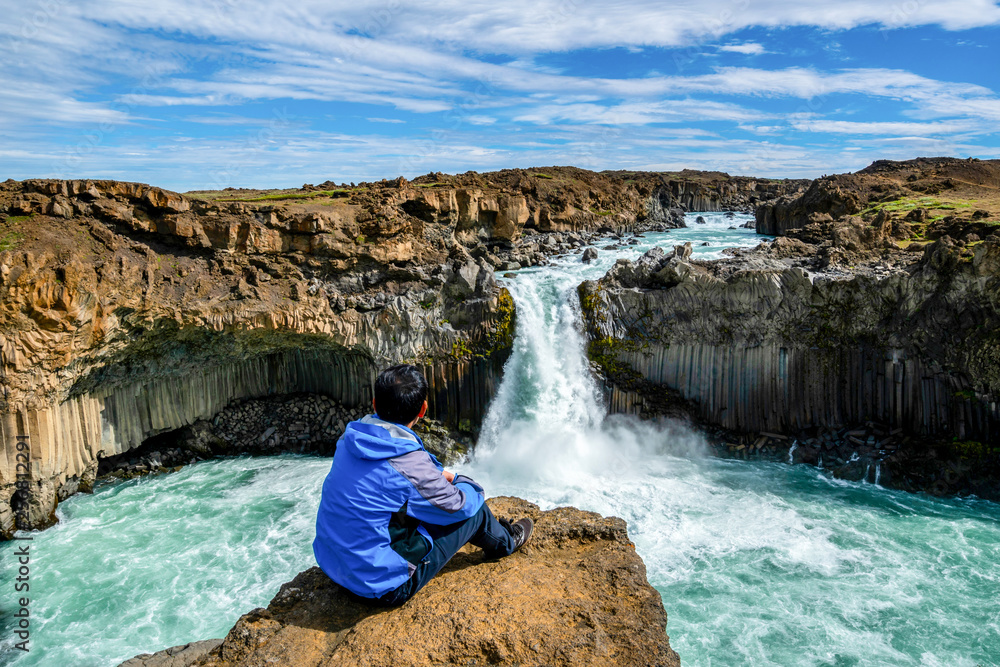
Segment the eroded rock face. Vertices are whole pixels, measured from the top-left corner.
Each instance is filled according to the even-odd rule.
[[[827,426],[875,419],[919,433],[953,432],[960,438],[989,438],[1000,425],[994,397],[1000,395],[997,329],[1000,317],[996,293],[1000,276],[987,272],[1000,241],[985,243],[977,258],[963,259],[958,248],[943,240],[927,250],[925,259],[906,271],[899,271],[882,280],[861,276],[846,280],[817,276],[770,259],[757,268],[743,267],[722,278],[722,266],[686,260],[683,246],[668,254],[656,248],[635,263],[620,260],[602,281],[583,283],[580,292],[592,340],[606,353],[626,361],[647,378],[678,389],[699,402],[710,420],[736,430],[782,431],[811,424]]]
[[[756,231],[780,237],[756,249],[730,251],[738,259],[711,263],[691,262],[681,252],[648,254],[636,263],[618,263],[600,283],[586,285],[581,289],[598,357],[630,359],[631,368],[696,400],[707,420],[740,431],[788,432],[811,426],[837,428],[871,420],[912,433],[941,434],[986,441],[997,437],[1000,360],[995,332],[1000,319],[996,291],[1000,280],[995,259],[1000,248],[1000,222],[987,222],[1000,214],[1000,161],[924,158],[902,162],[880,161],[859,172],[818,178],[802,193],[786,195],[757,207]]]
[[[1000,263],[1000,234],[972,242],[958,242],[945,235],[918,253],[858,248],[858,266],[828,270],[832,246],[817,246],[795,238],[782,238],[753,250],[732,252],[736,258],[707,263],[690,260],[690,248],[654,249],[635,262],[620,260],[602,280],[583,283],[579,291],[590,340],[590,356],[608,378],[612,408],[650,414],[662,411],[663,396],[683,398],[702,423],[728,430],[726,449],[752,452],[786,434],[785,453],[795,437],[810,444],[798,455],[819,462],[823,443],[840,443],[824,453],[827,466],[842,454],[865,450],[870,457],[850,470],[841,464],[844,476],[871,477],[881,462],[884,482],[914,490],[958,490],[996,497],[1000,491],[1000,457],[992,444],[1000,434]],[[872,230],[859,224],[859,234]]]
[[[767,181],[746,177],[732,177],[725,173],[688,170],[670,173],[617,171],[596,173],[572,167],[547,167],[533,170],[513,169],[485,174],[471,172],[452,176],[429,174],[399,185],[394,195],[399,205],[428,222],[448,221],[457,224],[460,239],[467,243],[477,240],[515,243],[525,228],[548,233],[592,230],[631,231],[684,227],[684,211],[709,211],[736,210],[752,212],[757,205],[806,188],[808,180]]]
[[[676,210],[695,190],[721,206],[788,190],[724,175],[597,174],[571,168],[551,168],[548,173],[512,169],[491,174],[434,175],[344,187],[328,184],[291,193],[245,195],[235,190],[186,196],[142,184],[100,180],[7,182],[0,184],[0,232],[11,249],[0,252],[0,359],[5,383],[0,403],[0,537],[20,528],[40,528],[52,523],[57,500],[93,484],[98,457],[122,455],[151,437],[210,418],[236,399],[314,391],[352,408],[369,401],[371,380],[379,367],[404,361],[422,364],[431,384],[431,415],[461,432],[473,433],[496,386],[513,338],[514,304],[493,273],[546,262],[545,256],[578,248],[599,230],[609,234],[669,224],[651,215],[650,200]],[[24,499],[15,499],[15,435],[28,435],[31,444]]]
[[[230,667],[275,664],[303,667],[339,665],[401,667],[424,665],[625,665],[678,666],[680,661],[667,642],[665,613],[658,592],[647,582],[644,565],[628,539],[625,521],[567,507],[541,512],[537,506],[515,498],[497,498],[487,501],[495,514],[514,519],[529,515],[537,522],[532,540],[523,550],[499,561],[483,562],[480,550],[468,545],[417,595],[399,608],[378,609],[356,602],[315,566],[283,586],[266,609],[256,609],[242,616],[223,641],[192,664],[201,667]]]
[[[104,181],[29,181],[0,187],[0,208],[22,239],[18,248],[0,253],[0,351],[4,380],[0,411],[0,536],[19,528],[43,528],[53,522],[56,502],[93,483],[99,457],[120,455],[153,436],[210,418],[235,399],[315,391],[353,408],[369,402],[371,382],[378,368],[404,360],[424,366],[431,388],[432,415],[452,426],[472,432],[495,386],[513,336],[513,302],[488,271],[474,261],[455,239],[453,226],[430,226],[401,212],[379,218],[359,204],[337,201],[328,206],[202,202],[145,185]],[[31,446],[27,470],[21,468],[23,497],[14,497],[17,474],[15,450],[15,436],[26,435]],[[476,275],[466,284],[459,282],[470,261]],[[448,292],[457,285],[463,296],[455,300]]]
[[[906,161],[881,160],[856,173],[825,176],[812,182],[804,192],[797,194],[788,193],[760,204],[755,210],[758,233],[772,235],[792,235],[814,244],[829,243],[850,253],[895,246],[896,241],[922,243],[946,236],[971,243],[996,231],[1000,218],[1000,161],[946,158],[920,158]]]

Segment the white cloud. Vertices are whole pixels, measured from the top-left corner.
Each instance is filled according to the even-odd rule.
[[[643,125],[655,123],[668,123],[712,120],[735,121],[746,121],[764,118],[764,114],[732,104],[703,100],[683,99],[657,102],[631,102],[609,105],[589,103],[574,103],[559,105],[539,105],[529,112],[515,117],[513,121],[546,124],[559,121],[613,125]]]
[[[77,100],[57,87],[38,82],[16,81],[4,81],[5,77],[0,73],[0,87],[4,92],[0,97],[0,126],[18,127],[28,122],[32,124],[42,123],[108,127],[127,123],[131,120],[127,110],[110,105]]]
[[[123,25],[133,29],[157,28],[166,32],[176,31],[199,37],[217,37],[239,41],[259,41],[316,47],[322,40],[345,52],[351,51],[334,36],[348,31],[389,43],[445,43],[464,47],[473,43],[480,51],[522,55],[550,51],[615,46],[637,47],[686,45],[698,40],[736,32],[749,27],[813,26],[836,31],[868,24],[890,28],[934,24],[953,30],[1000,23],[1000,8],[991,0],[922,0],[911,2],[878,3],[867,0],[841,0],[836,3],[806,3],[799,0],[702,0],[698,3],[633,0],[611,4],[556,0],[509,0],[503,3],[471,0],[439,0],[433,3],[395,3],[377,4],[300,0],[295,3],[249,0],[239,3],[186,0],[138,3],[133,0],[104,0],[74,7],[59,7],[59,12],[83,15],[102,25]],[[16,35],[30,24],[37,9],[26,4],[8,16],[6,32]],[[53,17],[44,30],[58,23]]]
[[[509,0],[503,3],[462,0],[440,0],[434,3],[403,3],[383,5],[333,3],[322,0],[301,0],[293,5],[249,0],[240,4],[240,12],[220,12],[218,7],[192,0],[139,7],[127,0],[107,0],[94,10],[100,16],[135,26],[157,25],[194,32],[232,32],[253,38],[263,32],[286,34],[282,41],[290,42],[336,26],[357,29],[361,34],[396,43],[439,42],[464,48],[473,43],[479,51],[520,55],[551,51],[620,46],[680,46],[756,26],[770,27],[811,26],[839,31],[867,24],[890,28],[935,24],[953,30],[1000,23],[1000,9],[991,0],[927,0],[883,4],[866,0],[842,0],[836,3],[806,3],[799,0],[757,0],[753,2],[726,0],[702,0],[697,4],[651,0],[635,0],[610,4],[549,0]]]
[[[218,114],[220,115],[196,116],[187,116],[183,120],[187,122],[208,125],[214,125],[230,127],[235,126],[265,126],[272,122],[270,118],[258,118],[241,116],[230,114]]]
[[[790,124],[797,130],[813,132],[855,135],[911,135],[922,136],[957,133],[971,130],[975,127],[967,122],[912,123],[904,122],[868,122],[817,120],[809,121],[794,121]]]
[[[0,126],[7,136],[33,140],[19,147],[38,164],[68,153],[92,127],[139,124],[142,114],[166,121],[176,118],[204,125],[255,126],[254,119],[215,112],[252,103],[307,108],[311,118],[321,118],[343,102],[380,107],[348,113],[375,122],[405,122],[407,112],[427,114],[448,132],[431,146],[412,139],[309,134],[309,119],[288,129],[276,155],[252,154],[240,163],[280,178],[273,165],[286,159],[300,182],[323,174],[305,174],[308,165],[322,165],[358,180],[407,170],[393,167],[409,152],[429,168],[488,168],[554,160],[609,167],[646,164],[653,136],[663,150],[676,149],[678,165],[751,163],[803,173],[809,163],[826,171],[847,163],[823,149],[778,148],[761,140],[792,130],[908,141],[926,134],[951,141],[957,149],[976,149],[975,137],[989,134],[1000,116],[997,92],[975,84],[935,80],[902,70],[871,67],[822,72],[806,66],[777,69],[726,67],[688,77],[670,52],[658,52],[657,75],[586,76],[583,66],[540,66],[543,54],[614,47],[640,53],[654,47],[687,47],[685,55],[709,53],[725,62],[768,52],[772,40],[734,41],[744,28],[810,26],[831,31],[866,25],[888,29],[931,24],[952,30],[1000,24],[1000,7],[990,0],[925,0],[891,3],[851,0],[834,3],[804,3],[799,0],[702,0],[698,3],[630,0],[608,4],[561,0],[509,0],[505,3],[449,0],[426,3],[348,3],[319,0],[230,2],[95,0],[63,4],[46,14],[46,4],[11,5],[0,30],[5,66],[0,69]],[[107,132],[100,143],[73,164],[86,164],[90,174],[154,169],[140,162],[156,150]],[[239,154],[227,141],[170,137],[161,144],[190,162],[192,172],[212,169]],[[837,94],[883,102],[868,122],[833,120],[842,103]],[[703,120],[732,124],[727,135],[676,134]],[[182,106],[201,107],[197,115],[183,115]],[[623,125],[615,144],[606,137]],[[753,157],[770,151],[771,162]]]
[[[846,151],[835,144],[800,144],[778,138],[741,138],[680,126],[609,126],[590,124],[540,125],[526,124],[513,128],[498,124],[483,132],[480,127],[469,126],[424,137],[321,132],[279,125],[262,142],[256,127],[236,136],[218,137],[195,136],[184,142],[165,128],[163,137],[123,137],[120,142],[103,141],[79,153],[72,147],[40,143],[37,136],[11,137],[0,153],[6,168],[4,177],[98,177],[145,181],[178,190],[226,186],[291,187],[305,182],[374,180],[399,174],[411,177],[432,171],[457,172],[555,164],[572,164],[591,169],[660,169],[701,168],[768,177],[813,177],[823,173],[853,171],[880,157],[899,158],[930,154],[995,155],[998,149],[968,141],[908,137],[866,137],[858,151]]]
[[[651,100],[692,95],[784,96],[811,99],[839,92],[924,102],[924,113],[946,115],[957,109],[991,118],[1000,113],[991,91],[981,87],[937,82],[899,70],[859,69],[825,73],[802,67],[773,70],[725,67],[709,75],[609,79],[564,75],[557,69],[536,67],[523,39],[531,42],[530,52],[615,45],[640,47],[681,45],[753,26],[815,25],[831,29],[866,24],[896,26],[935,23],[950,28],[992,24],[1000,20],[1000,8],[986,0],[930,0],[896,7],[852,0],[822,7],[784,0],[742,3],[734,13],[732,0],[705,0],[697,5],[634,0],[612,7],[552,0],[470,3],[446,0],[418,9],[407,3],[381,8],[306,0],[293,4],[248,0],[235,12],[225,3],[203,3],[187,0],[138,5],[130,0],[105,0],[71,7],[48,18],[41,44],[18,37],[34,18],[27,7],[15,12],[4,28],[15,48],[11,50],[26,69],[4,88],[17,90],[24,81],[45,81],[54,97],[81,99],[80,91],[101,84],[104,78],[138,72],[135,85],[117,98],[128,106],[238,105],[251,100],[315,100],[371,104],[419,113],[478,108],[517,105],[522,101],[509,95],[544,94],[587,98],[583,106],[557,113],[550,106],[518,114],[517,118],[592,118],[586,122],[610,122],[616,113],[626,123],[656,122],[660,110],[642,110]],[[480,50],[521,54],[500,65],[470,55],[465,45],[472,43]],[[765,52],[762,43],[746,42],[722,45],[720,50],[754,55]],[[155,30],[157,35],[177,34],[188,39],[169,41],[164,37],[131,38],[132,31]],[[199,74],[180,75],[192,53],[202,59]],[[24,119],[24,110],[0,98],[0,112]],[[111,103],[89,102],[91,116]],[[226,66],[211,68],[219,57]]]
[[[370,122],[376,123],[399,124],[403,124],[407,121],[400,119],[386,118],[376,117],[367,117],[366,120]]]
[[[761,55],[769,52],[760,43],[748,42],[747,43],[735,44],[729,44],[718,47],[721,51],[738,53],[746,55]]]

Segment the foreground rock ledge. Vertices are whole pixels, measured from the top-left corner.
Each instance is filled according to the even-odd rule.
[[[658,592],[647,582],[645,566],[628,538],[624,520],[566,507],[543,512],[535,505],[516,498],[492,498],[488,504],[498,516],[535,518],[536,528],[531,541],[522,551],[499,561],[483,562],[480,550],[467,546],[415,597],[399,608],[379,609],[354,602],[316,566],[283,585],[266,610],[258,608],[241,617],[221,644],[206,643],[203,655],[165,664],[180,667],[247,667],[261,665],[287,665],[297,667],[408,665],[680,665],[679,657],[669,646],[666,628],[667,617]],[[150,656],[139,656],[126,664],[157,666],[164,652]]]

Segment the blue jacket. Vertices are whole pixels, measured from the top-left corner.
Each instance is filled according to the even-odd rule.
[[[423,448],[421,439],[410,428],[369,416],[349,424],[337,445],[331,469],[324,482],[317,518],[313,549],[318,564],[331,579],[359,596],[376,598],[402,585],[433,545],[433,540],[421,524],[449,525],[470,518],[478,512],[484,501],[482,488],[468,478],[456,476],[454,483],[448,482],[437,459]]]

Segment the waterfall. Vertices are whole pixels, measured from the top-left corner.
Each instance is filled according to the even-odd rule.
[[[495,446],[513,425],[527,423],[544,430],[571,427],[590,429],[598,429],[604,420],[604,409],[599,389],[590,372],[578,303],[574,291],[577,280],[570,280],[570,275],[561,276],[562,280],[546,280],[546,274],[528,274],[508,286],[517,306],[517,325],[513,352],[504,370],[504,378],[484,421],[480,443],[488,449]]]
[[[526,484],[530,481],[550,481],[602,475],[610,471],[635,470],[647,456],[669,453],[690,456],[704,452],[703,437],[675,423],[640,422],[636,417],[621,415],[608,416],[601,390],[591,372],[576,287],[582,280],[603,275],[615,258],[609,253],[600,264],[585,265],[575,256],[554,262],[546,271],[523,272],[507,285],[517,306],[517,323],[513,351],[505,366],[502,382],[484,420],[472,465],[486,476],[504,483]]]
[[[793,440],[793,443],[789,450],[788,455],[788,464],[794,464],[794,452],[797,450],[798,446],[797,440]]]
[[[880,462],[876,464],[874,482],[875,486],[880,484],[880,477],[881,471]]]

